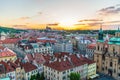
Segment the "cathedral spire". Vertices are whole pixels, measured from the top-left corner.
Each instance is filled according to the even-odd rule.
[[[118,32],[120,32],[119,26],[118,28]]]
[[[103,35],[102,24],[100,24],[100,29],[98,34],[98,38],[99,40],[103,40]]]

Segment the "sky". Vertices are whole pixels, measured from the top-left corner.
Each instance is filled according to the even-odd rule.
[[[11,27],[16,28],[31,29],[29,28],[39,29],[43,29],[47,26],[49,26],[54,29],[65,29],[69,30],[73,29],[77,30],[78,29],[99,29],[99,28],[102,22],[103,25],[119,25],[120,21],[120,0],[0,0],[0,26]],[[109,29],[109,27],[104,27],[105,29]]]

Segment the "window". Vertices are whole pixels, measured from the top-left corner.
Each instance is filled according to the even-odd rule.
[[[99,50],[99,46],[98,44],[97,50]]]
[[[104,65],[104,62],[103,63]]]
[[[120,77],[120,73],[118,73],[119,78]]]
[[[99,68],[97,65],[97,70]]]
[[[112,62],[110,62],[110,67],[112,67]]]
[[[73,71],[73,69],[69,70],[72,71]]]
[[[102,67],[103,72],[104,70],[104,68]]]
[[[115,51],[115,47],[113,45],[113,53]]]
[[[64,70],[63,74],[67,73],[65,72]]]
[[[65,75],[64,77],[63,75],[63,80],[66,79]]]
[[[107,71],[107,66],[106,69]]]
[[[114,73],[116,73],[116,70],[114,68]]]

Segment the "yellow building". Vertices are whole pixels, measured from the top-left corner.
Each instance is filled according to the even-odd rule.
[[[5,61],[5,62],[9,61],[13,61],[14,62],[17,58],[16,53],[15,53],[11,50],[7,48],[2,49],[4,50],[0,50],[0,61]]]
[[[87,79],[92,79],[98,76],[98,74],[96,74],[96,63],[92,61],[91,60],[88,64],[88,70]]]

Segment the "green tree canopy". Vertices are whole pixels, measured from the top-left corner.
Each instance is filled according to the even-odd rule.
[[[79,73],[71,73],[70,76],[70,80],[81,80],[80,75]]]

